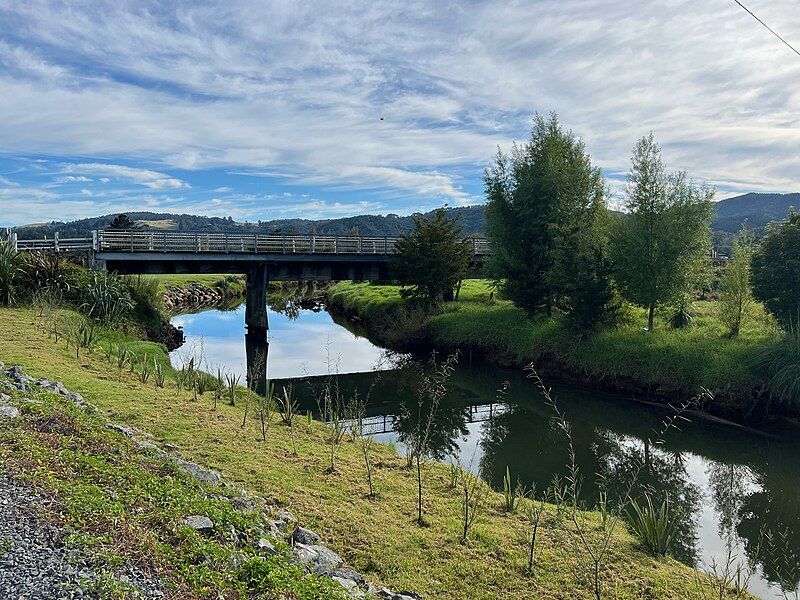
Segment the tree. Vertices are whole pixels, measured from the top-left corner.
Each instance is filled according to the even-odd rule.
[[[651,133],[640,140],[635,147],[627,185],[626,216],[620,220],[613,236],[612,255],[617,280],[626,299],[648,309],[648,330],[652,331],[656,307],[676,300],[693,288],[699,278],[710,247],[710,232],[709,225],[712,214],[713,189],[694,186],[685,172],[667,173],[661,158],[660,148]]]
[[[487,234],[492,246],[491,268],[505,295],[530,314],[545,310],[550,315],[555,305],[572,312],[580,324],[598,321],[613,296],[610,279],[604,264],[603,238],[599,234],[599,224],[607,213],[603,197],[603,183],[600,170],[593,166],[582,141],[561,128],[556,115],[552,114],[547,120],[540,115],[536,115],[530,140],[522,146],[514,145],[509,157],[499,151],[494,166],[484,174],[487,199],[486,218]]]
[[[753,291],[756,298],[764,303],[767,308],[784,328],[797,325],[800,314],[800,213],[792,211],[785,222],[771,224],[766,235],[758,248],[754,253],[752,261],[752,277]]]
[[[751,231],[745,228],[735,236],[733,242],[731,259],[727,265],[721,280],[720,309],[720,318],[728,329],[730,338],[737,336],[742,326],[752,312],[754,301],[750,280],[751,274],[751,264],[754,247],[754,237]]]
[[[111,222],[109,225],[109,228],[114,229],[130,229],[134,227],[134,222],[125,214],[118,214]]]
[[[444,209],[438,209],[430,219],[420,216],[414,216],[414,231],[399,238],[395,246],[397,255],[392,265],[393,271],[404,286],[408,286],[401,290],[403,298],[420,300],[432,304],[448,299],[452,299],[453,291],[467,274],[472,253],[470,241],[463,238],[462,231],[458,223],[458,217],[450,218]]]

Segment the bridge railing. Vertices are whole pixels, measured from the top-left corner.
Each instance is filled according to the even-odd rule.
[[[90,251],[113,252],[216,253],[287,254],[348,254],[391,255],[396,253],[397,237],[257,234],[186,232],[147,230],[102,230],[92,232],[92,236],[67,238],[60,238],[57,232],[52,238],[18,239],[15,233],[9,232],[7,237],[18,251],[39,251],[72,252]],[[489,254],[488,241],[482,238],[468,238],[473,254],[477,256]]]
[[[102,230],[97,233],[97,250],[103,252],[224,253],[283,254],[353,254],[390,255],[396,253],[395,246],[399,238],[393,237],[257,234],[182,232],[143,230]],[[488,254],[488,244],[485,239],[470,238],[474,255]]]

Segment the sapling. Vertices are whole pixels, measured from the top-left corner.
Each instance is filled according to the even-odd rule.
[[[283,422],[289,426],[293,456],[297,454],[294,427],[294,423],[297,412],[298,405],[293,396],[292,385],[283,388],[283,392],[282,396],[278,398],[277,404],[281,413]]]
[[[545,496],[538,500],[535,497],[535,491],[532,491],[529,499],[522,501],[523,513],[527,530],[525,534],[525,538],[527,547],[527,572],[533,576],[535,567],[537,535],[541,518],[545,510]]]
[[[414,421],[416,425],[407,437],[406,444],[412,461],[416,468],[417,488],[417,516],[416,521],[421,527],[426,525],[423,514],[423,483],[422,464],[424,457],[429,453],[429,445],[437,412],[441,401],[446,393],[446,385],[455,367],[457,359],[457,353],[452,355],[440,364],[437,360],[434,352],[429,362],[427,369],[420,369],[420,375],[418,391],[417,414]],[[403,410],[410,419],[411,416],[408,407],[403,406]]]
[[[461,503],[462,513],[462,534],[461,543],[465,545],[468,539],[469,533],[477,519],[481,514],[487,493],[487,488],[480,478],[468,472],[464,472],[461,477],[462,489],[462,499]]]
[[[267,442],[267,434],[270,426],[275,405],[274,390],[274,383],[271,383],[265,396],[256,396],[256,407],[259,416],[262,436],[262,441]]]

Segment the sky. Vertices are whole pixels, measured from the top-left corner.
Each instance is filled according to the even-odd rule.
[[[497,151],[529,136],[533,114],[553,112],[584,141],[595,163],[603,169],[613,202],[620,199],[635,140],[653,130],[669,169],[686,169],[695,181],[716,187],[718,199],[746,192],[792,192],[800,189],[800,58],[731,0],[578,0],[382,2],[284,1],[63,2],[0,0],[0,225],[9,226],[137,210],[224,216],[250,221],[292,217],[325,218],[367,213],[412,213],[443,205],[458,206],[483,202],[483,173]],[[788,41],[800,49],[800,2],[796,0],[745,0],[746,5]]]

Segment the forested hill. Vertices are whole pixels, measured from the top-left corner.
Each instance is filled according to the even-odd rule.
[[[731,232],[738,231],[746,219],[749,227],[755,229],[762,228],[770,222],[786,218],[792,206],[800,211],[800,193],[779,194],[750,193],[722,200],[715,205],[716,216],[712,222],[712,227],[717,230]]]
[[[128,216],[139,227],[149,227],[166,230],[183,231],[303,234],[381,236],[396,236],[411,230],[413,226],[413,216],[384,215],[365,215],[323,220],[291,219],[251,222],[239,222],[229,218],[209,217],[184,214],[141,212],[128,212]],[[112,214],[69,222],[54,222],[16,228],[20,238],[51,236],[56,230],[63,237],[84,235],[95,229],[101,229],[109,225],[116,214]],[[465,235],[482,233],[484,224],[483,205],[445,209],[452,215],[458,215]]]
[[[209,217],[184,214],[134,212],[126,214],[139,226],[179,231],[273,233],[296,234],[307,234],[314,233],[332,235],[395,236],[410,231],[413,225],[412,216],[384,215],[363,215],[326,220],[286,219],[252,222],[239,222],[229,218]],[[791,207],[800,208],[800,193],[784,194],[770,194],[750,193],[722,200],[715,205],[716,214],[711,226],[722,235],[738,231],[746,220],[752,229],[762,228],[771,221],[786,218]],[[34,237],[51,236],[58,230],[63,237],[85,235],[90,231],[108,226],[115,214],[67,222],[56,222],[18,228],[19,237]],[[449,214],[459,215],[465,234],[484,233],[484,207],[479,205],[448,209]]]

